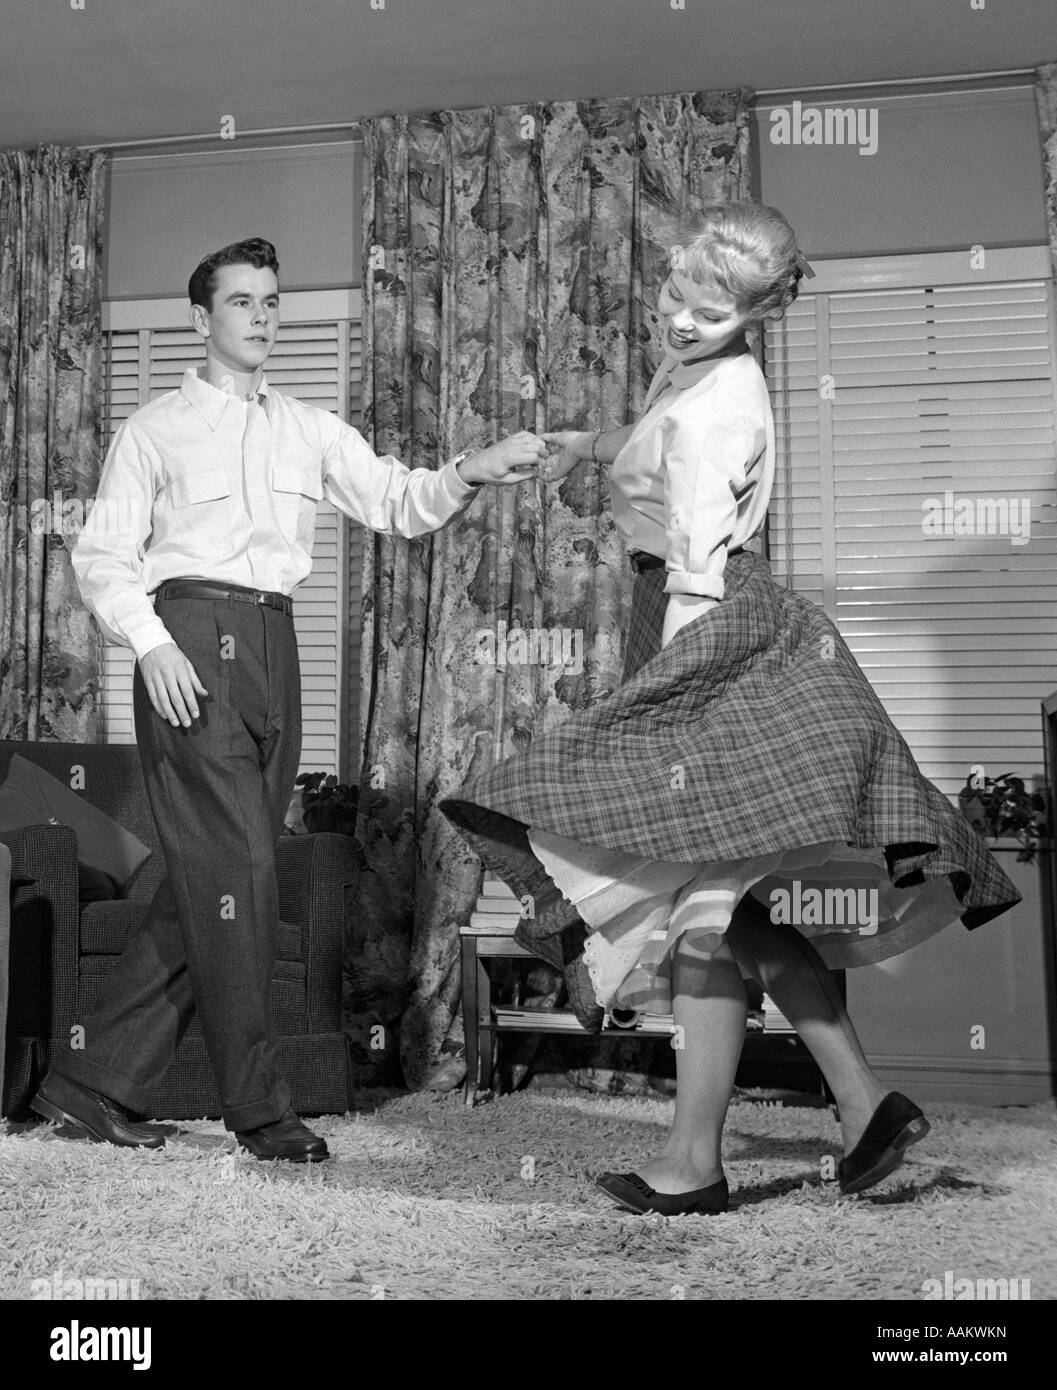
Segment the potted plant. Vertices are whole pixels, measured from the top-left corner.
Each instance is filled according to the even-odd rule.
[[[357,785],[340,783],[334,775],[320,772],[302,774],[296,778],[295,786],[301,788],[303,822],[308,833],[330,832],[348,835],[354,840],[360,871],[369,870],[362,844],[354,833],[359,805],[359,789]]]
[[[1047,798],[1041,791],[1027,791],[1023,779],[1008,772],[994,778],[987,777],[981,768],[972,768],[958,796],[960,810],[980,836],[1014,836],[1021,846],[1016,858],[1020,862],[1033,863],[1042,837],[1046,832]]]

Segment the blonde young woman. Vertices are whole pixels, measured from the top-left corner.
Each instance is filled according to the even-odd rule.
[[[483,860],[535,904],[535,918],[518,930],[521,941],[565,971],[571,1002],[585,1026],[596,1031],[613,1008],[674,1014],[678,1083],[674,1122],[665,1145],[630,1174],[603,1174],[598,1185],[630,1211],[723,1212],[729,1203],[720,1142],[746,1026],[745,976],[760,982],[811,1050],[837,1100],[844,1150],[838,1176],[842,1192],[862,1192],[895,1169],[930,1126],[916,1104],[881,1085],[868,1063],[829,971],[884,960],[959,920],[972,929],[1018,902],[1016,890],[947,799],[925,778],[833,624],[816,605],[775,583],[753,540],[764,526],[775,469],[774,429],[765,381],[745,339],[751,325],[785,312],[808,268],[789,222],[775,209],[744,202],[709,206],[694,233],[675,245],[658,299],[665,351],[638,422],[615,429],[544,435],[556,451],[546,474],[553,482],[578,466],[608,466],[612,516],[629,549],[635,579],[623,683],[617,690],[440,804]],[[822,915],[794,910],[808,900],[831,905]]]

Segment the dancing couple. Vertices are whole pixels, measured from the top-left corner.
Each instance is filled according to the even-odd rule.
[[[578,466],[608,466],[612,509],[636,571],[623,685],[440,805],[484,861],[537,906],[520,939],[564,971],[573,1007],[590,1030],[614,1007],[673,1013],[678,1039],[676,1116],[667,1144],[633,1174],[604,1174],[599,1185],[626,1208],[672,1214],[726,1209],[720,1139],[746,1023],[745,976],[761,983],[817,1059],[838,1104],[845,1152],[838,1174],[843,1192],[862,1191],[893,1170],[929,1124],[908,1098],[885,1091],[869,1067],[828,970],[888,958],[959,919],[972,927],[1016,903],[1018,894],[963,820],[920,771],[834,627],[816,606],[775,584],[753,543],[764,525],[774,471],[774,430],[765,384],[745,337],[750,325],[785,311],[807,267],[785,218],[755,203],[714,205],[674,248],[659,296],[664,355],[638,423],[612,430],[522,433],[429,471],[377,456],[355,429],[270,387],[263,370],[279,329],[278,264],[270,242],[245,240],[206,257],[190,278],[191,321],[205,342],[206,366],[132,416],[115,435],[97,495],[129,504],[138,524],[117,536],[88,520],[72,557],[82,594],[108,638],[133,648],[136,737],[168,872],[138,932],[100,989],[79,1050],[61,1057],[40,1087],[34,1108],[100,1141],[158,1148],[165,1133],[138,1121],[197,1010],[229,1130],[257,1158],[309,1162],[327,1158],[326,1144],[293,1113],[266,1007],[279,930],[273,853],[300,758],[300,689],[290,592],[308,575],[317,501],[323,496],[367,528],[416,538],[458,518],[483,486],[559,479]],[[808,887],[875,889],[879,908],[869,926],[776,922],[775,895]],[[220,923],[219,902],[229,893],[251,909]],[[228,661],[217,636],[234,637],[239,660]]]

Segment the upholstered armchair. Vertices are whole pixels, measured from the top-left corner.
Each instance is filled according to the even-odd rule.
[[[84,797],[152,850],[117,899],[78,902],[78,837],[67,824],[38,824],[0,834],[11,857],[8,1009],[3,1114],[23,1116],[41,1076],[70,1041],[71,1029],[89,1010],[96,991],[140,923],[166,868],[144,785],[135,746],[0,741],[0,783],[16,753],[68,784],[71,765],[84,767]],[[343,933],[357,883],[356,846],[346,835],[318,834],[281,837],[276,846],[281,918],[280,945],[273,977],[271,1007],[280,1042],[280,1063],[291,1086],[295,1111],[304,1115],[345,1112],[349,1104],[348,1045],[341,1018]],[[194,1019],[148,1110],[152,1116],[170,1118],[217,1117],[220,1107],[200,1028]]]

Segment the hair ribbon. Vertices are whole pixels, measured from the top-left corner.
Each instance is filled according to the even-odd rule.
[[[795,258],[796,264],[802,275],[808,278],[815,278],[815,272],[801,250],[798,248],[795,254]]]

